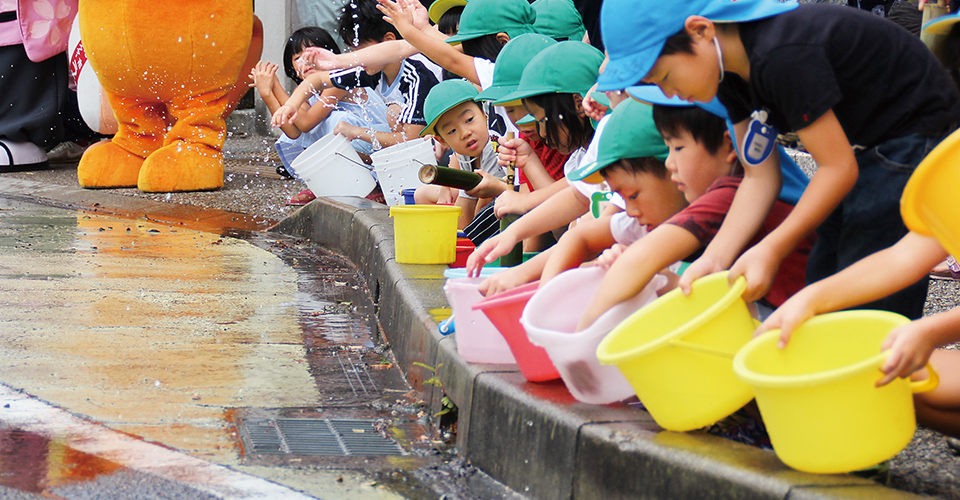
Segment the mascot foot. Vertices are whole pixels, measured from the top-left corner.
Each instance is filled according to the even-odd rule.
[[[140,171],[137,186],[143,192],[165,192],[210,190],[222,188],[223,183],[223,157],[221,151],[196,143],[190,144],[178,141],[154,151],[145,161]]]
[[[95,144],[87,149],[80,160],[77,171],[80,186],[86,188],[112,188],[137,187],[140,169],[144,162],[144,158],[131,153],[110,141],[105,141]]]

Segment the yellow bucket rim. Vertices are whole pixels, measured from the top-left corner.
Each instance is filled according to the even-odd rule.
[[[733,360],[733,368],[736,375],[750,386],[772,388],[796,388],[809,387],[852,377],[873,369],[878,370],[888,355],[888,350],[882,351],[859,362],[842,367],[813,373],[794,375],[771,375],[754,372],[746,366],[746,360],[753,352],[771,342],[776,342],[780,332],[779,328],[764,333],[747,343],[736,355]],[[909,319],[899,314],[878,310],[852,310],[830,313],[817,316],[805,322],[803,326],[835,321],[837,318],[850,319],[862,318],[877,319],[878,316],[888,318],[891,324],[891,329],[909,323]]]
[[[396,213],[411,212],[432,212],[440,214],[457,212],[455,213],[460,214],[461,208],[457,206],[435,205],[398,205],[390,207],[390,216],[393,217]]]
[[[746,287],[746,280],[741,275],[724,295],[712,305],[678,328],[651,341],[618,353],[609,353],[609,347],[625,323],[634,321],[658,307],[661,303],[669,301],[683,292],[678,288],[674,289],[632,314],[605,337],[598,346],[596,354],[601,364],[610,365],[616,365],[639,357],[661,348],[672,340],[683,337],[700,327],[726,309],[736,300],[740,299]],[[692,293],[695,293],[697,284],[714,280],[727,280],[728,271],[722,271],[697,279],[693,285],[694,289]]]
[[[960,131],[955,131],[942,141],[922,160],[908,180],[901,197],[900,204],[901,216],[909,229],[914,232],[927,236],[933,236],[932,232],[922,220],[919,214],[923,201],[921,194],[924,184],[928,182],[933,170],[942,167],[942,163],[951,160],[953,156],[958,154],[957,150],[960,146]]]

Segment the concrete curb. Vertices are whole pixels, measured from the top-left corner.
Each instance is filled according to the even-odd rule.
[[[821,498],[854,499],[923,498],[850,475],[813,475],[790,470],[771,453],[699,432],[679,433],[661,431],[646,412],[623,405],[595,406],[575,402],[561,382],[527,383],[513,365],[479,365],[466,363],[457,355],[455,338],[438,335],[436,318],[449,312],[442,291],[444,266],[406,265],[394,261],[393,226],[385,206],[356,198],[329,198],[316,200],[272,228],[276,231],[307,238],[342,254],[356,264],[369,285],[383,332],[408,380],[438,410],[442,392],[422,383],[431,374],[412,365],[415,361],[438,367],[444,390],[459,407],[458,444],[461,453],[479,467],[517,491],[535,498],[603,498],[642,497],[667,498]],[[159,202],[146,199],[4,177],[0,185],[0,196],[127,218],[156,221],[220,233],[263,230],[275,221],[232,212]]]
[[[923,498],[850,475],[816,475],[795,471],[782,464],[772,453],[700,432],[678,433],[661,430],[646,412],[623,405],[593,406],[574,401],[561,382],[527,383],[513,365],[479,365],[466,363],[457,355],[454,336],[439,336],[435,318],[448,307],[442,292],[444,266],[400,265],[393,258],[393,227],[386,207],[355,198],[327,198],[314,201],[276,226],[272,230],[304,237],[339,252],[356,263],[371,289],[384,335],[410,382],[438,409],[440,392],[421,383],[428,374],[412,365],[415,361],[438,367],[444,391],[459,407],[458,446],[462,455],[495,478],[519,492],[537,498],[616,498],[641,496],[659,498],[824,498],[847,499]]]

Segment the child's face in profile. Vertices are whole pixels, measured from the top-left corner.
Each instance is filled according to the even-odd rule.
[[[557,124],[558,136],[558,144],[547,143],[547,137],[546,122],[548,118],[544,109],[529,100],[523,100],[526,109],[537,121],[533,124],[537,133],[544,141],[546,145],[562,154],[570,154],[580,146],[570,145],[570,140],[567,130],[562,123]]]
[[[604,177],[610,188],[624,199],[626,214],[652,229],[667,220],[685,207],[686,203],[681,192],[677,189],[676,185],[667,178],[661,178],[651,173],[645,172],[634,173],[628,165],[619,165],[614,168],[609,168],[604,171]]]
[[[521,104],[514,105],[505,105],[503,106],[509,118],[517,127],[524,136],[533,141],[542,140],[541,136],[537,133],[536,124],[532,122],[521,125],[517,125],[516,122],[528,114],[526,108]]]
[[[664,135],[664,141],[669,149],[669,154],[665,163],[668,170],[671,174],[670,178],[684,194],[687,201],[691,202],[704,194],[710,186],[721,176],[730,175],[733,167],[729,160],[730,150],[729,141],[725,140],[722,147],[713,155],[687,131],[682,131],[673,135]]]
[[[439,138],[458,154],[475,157],[480,155],[484,147],[489,141],[489,134],[487,126],[487,119],[485,114],[477,103],[473,101],[468,101],[458,105],[444,113],[437,122],[435,129]]]
[[[292,67],[296,70],[297,74],[301,80],[306,79],[307,75],[314,73],[317,69],[306,60],[298,61],[303,52],[304,47],[301,47],[301,49],[292,55],[291,58]]]
[[[712,40],[704,41],[700,39],[693,42],[692,48],[695,53],[677,53],[659,57],[651,70],[641,82],[657,85],[667,97],[678,97],[689,102],[697,101],[702,102],[709,102],[716,96],[720,77],[717,55]]]

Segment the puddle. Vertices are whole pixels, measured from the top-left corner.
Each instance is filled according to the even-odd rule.
[[[112,462],[71,448],[60,442],[38,434],[17,429],[0,429],[0,485],[31,493],[48,494],[51,489],[82,481],[88,481],[102,475],[108,475],[123,470],[122,466]]]

